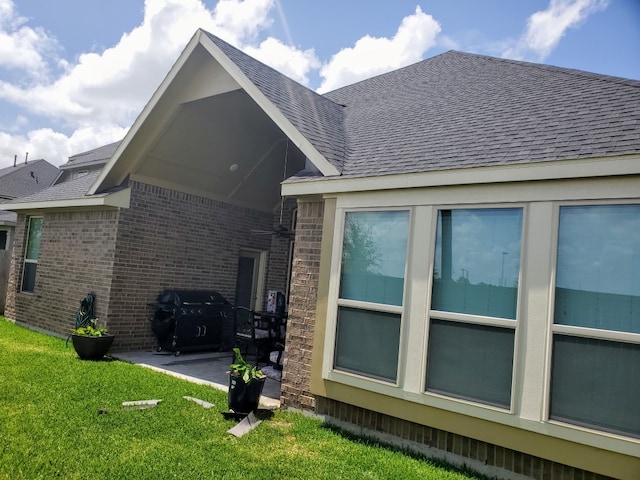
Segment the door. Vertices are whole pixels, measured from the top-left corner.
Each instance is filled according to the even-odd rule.
[[[257,297],[263,290],[265,263],[266,253],[261,251],[241,250],[238,263],[237,281],[236,286],[235,302],[237,306],[243,306],[255,310],[260,310],[262,306],[262,299]]]

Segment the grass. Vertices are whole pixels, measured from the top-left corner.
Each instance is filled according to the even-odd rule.
[[[78,359],[71,345],[66,348],[63,340],[38,333],[13,324],[0,318],[0,479],[168,479],[172,478],[207,479],[428,479],[463,480],[477,477],[434,462],[352,437],[325,426],[320,420],[297,413],[278,410],[255,429],[241,438],[232,437],[226,431],[236,423],[223,417],[227,400],[226,392],[195,384],[120,361],[83,361]],[[128,410],[122,407],[123,400],[163,399],[158,406],[144,410]],[[188,395],[216,404],[214,408],[206,409],[181,397]]]

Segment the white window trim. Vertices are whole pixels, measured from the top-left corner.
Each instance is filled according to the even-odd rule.
[[[554,203],[553,220],[553,246],[550,254],[552,274],[549,286],[548,323],[546,344],[545,379],[543,402],[543,415],[542,420],[552,426],[568,428],[583,432],[634,441],[640,445],[640,439],[636,439],[623,435],[551,419],[550,415],[552,352],[552,346],[554,334],[559,334],[594,339],[636,344],[640,345],[640,334],[557,324],[554,323],[554,313],[557,267],[560,209],[564,207],[579,206],[593,206],[640,205],[640,200],[614,200],[604,199],[602,200],[559,202]]]
[[[640,439],[548,420],[550,342],[554,331],[553,310],[559,206],[574,205],[638,204],[637,184],[626,179],[607,179],[599,181],[597,190],[576,181],[545,186],[530,184],[449,188],[438,191],[390,191],[339,195],[336,200],[331,270],[327,301],[328,310],[324,345],[322,375],[324,379],[369,391],[562,439],[630,455],[637,456]],[[506,208],[515,206],[524,207],[517,321],[515,341],[512,410],[508,412],[504,409],[423,392],[426,370],[427,323],[424,317],[429,314],[427,299],[431,294],[432,270],[437,210],[444,208]],[[347,210],[385,210],[393,208],[412,210],[410,226],[407,273],[405,280],[398,380],[395,384],[332,369],[335,335],[344,216]],[[627,340],[637,342],[636,334],[622,334]]]
[[[412,242],[412,223],[414,216],[413,207],[402,207],[356,208],[339,209],[336,213],[336,227],[334,231],[334,245],[338,246],[335,254],[332,259],[332,272],[335,272],[337,280],[331,283],[329,291],[330,307],[327,317],[327,332],[330,332],[330,341],[325,341],[324,348],[323,377],[346,383],[360,383],[377,385],[390,387],[397,389],[401,384],[401,373],[405,370],[402,360],[404,356],[404,339],[406,335],[405,307],[407,294],[407,281],[410,263],[409,259]],[[407,256],[405,264],[403,291],[403,306],[398,306],[362,301],[343,299],[339,298],[339,289],[342,260],[342,254],[345,219],[348,212],[377,212],[380,211],[409,211],[409,218]],[[342,370],[334,369],[333,365],[335,352],[337,320],[338,310],[341,306],[373,311],[396,314],[400,316],[400,323],[398,363],[395,382],[379,379]]]
[[[435,263],[435,242],[437,215],[439,210],[482,210],[508,208],[518,208],[522,210],[522,217],[520,247],[520,269],[518,273],[518,287],[516,303],[516,319],[508,319],[434,310],[429,309],[427,313],[427,327],[422,361],[424,365],[421,389],[424,395],[433,396],[493,410],[511,413],[516,413],[518,393],[516,387],[516,381],[518,377],[519,329],[521,314],[521,306],[523,291],[523,258],[526,247],[525,226],[527,222],[527,205],[518,203],[504,205],[506,204],[497,204],[463,205],[459,206],[443,205],[435,205],[431,206],[434,223],[430,232],[429,245],[431,254],[429,261],[430,270],[429,274],[431,279],[433,278],[433,267]],[[426,390],[427,348],[431,319],[436,319],[468,324],[483,325],[510,329],[514,330],[514,344],[510,399],[510,404],[508,408],[493,406],[485,403],[462,399],[432,392]],[[431,303],[432,284],[427,292],[429,300],[429,308]]]
[[[30,263],[36,265],[36,276],[37,274],[37,266],[39,262],[40,252],[38,255],[38,259],[33,260],[27,258],[28,248],[28,244],[31,231],[31,220],[38,218],[43,219],[43,216],[29,216],[27,219],[27,233],[25,239],[24,249],[23,264],[22,273],[20,281],[20,293],[33,294],[35,291],[35,283],[33,291],[28,291],[23,289],[24,284],[25,264]]]

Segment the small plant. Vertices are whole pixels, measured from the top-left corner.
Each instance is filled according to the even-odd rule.
[[[253,379],[263,379],[267,377],[261,370],[245,361],[241,354],[240,349],[236,347],[233,349],[235,356],[235,360],[230,366],[230,373],[234,376],[240,377],[248,385]]]
[[[103,336],[108,333],[107,328],[99,325],[97,319],[90,319],[87,325],[76,328],[71,330],[72,334],[95,337],[99,337]]]

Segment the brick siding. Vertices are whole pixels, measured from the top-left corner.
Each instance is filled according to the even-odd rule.
[[[118,210],[44,213],[42,240],[34,293],[19,292],[28,217],[19,215],[7,300],[7,317],[58,334],[67,334],[73,326],[79,303],[88,291],[96,291],[97,316],[105,321],[110,331],[116,335],[113,351],[148,348],[156,344],[148,319],[152,313],[148,304],[154,301],[160,291],[166,288],[211,289],[219,292],[233,304],[239,252],[242,248],[269,251],[268,261],[277,265],[269,271],[261,297],[266,299],[266,290],[286,290],[286,260],[281,259],[282,252],[288,252],[288,240],[272,236],[253,236],[251,229],[271,229],[275,215],[163,188],[132,181],[130,208]],[[294,202],[289,204],[287,214],[290,218]]]
[[[251,235],[250,229],[270,229],[273,219],[270,214],[159,187],[133,182],[130,207],[121,211],[113,273],[113,286],[109,317],[112,331],[123,340],[117,348],[129,349],[153,346],[155,342],[148,320],[152,312],[148,306],[162,289],[197,289],[216,290],[233,304],[238,257],[241,248],[270,250],[271,237]],[[283,284],[272,286],[282,288]]]
[[[81,301],[89,291],[96,292],[96,317],[106,320],[111,281],[110,273],[114,255],[118,210],[100,210],[98,211],[45,212],[43,216],[42,233],[34,293],[21,292],[21,284],[25,243],[28,227],[28,216],[19,214],[17,222],[8,288],[6,317],[64,336],[68,335],[75,322],[75,316]]]
[[[290,304],[287,323],[287,336],[285,346],[285,357],[281,393],[281,401],[284,406],[311,410],[315,409],[315,398],[309,392],[314,327],[321,252],[322,229],[324,210],[322,202],[299,202],[297,214],[296,233],[290,290]]]
[[[614,480],[610,477],[575,468],[510,449],[390,416],[322,397],[318,397],[316,413],[328,417],[328,421],[360,435],[380,439],[396,446],[426,455],[430,457],[441,458],[459,466],[466,465],[477,470],[508,479],[511,473],[536,480]],[[357,429],[352,428],[357,425]]]

